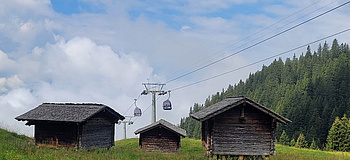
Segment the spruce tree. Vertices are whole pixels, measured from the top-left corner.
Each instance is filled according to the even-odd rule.
[[[314,149],[314,150],[318,149],[318,148],[314,139],[313,138],[311,145],[310,144],[310,149]]]
[[[298,138],[295,146],[299,148],[307,148],[308,146],[308,144],[303,134],[301,132]]]
[[[285,131],[284,129],[280,137],[279,142],[280,144],[284,145],[288,145],[289,143],[288,137]]]
[[[350,130],[350,122],[348,118],[344,114],[343,118],[339,119],[337,116],[329,131],[329,133],[327,139],[326,149],[328,150],[343,151],[350,151],[350,134],[349,136]]]
[[[338,131],[340,127],[340,121],[339,117],[336,117],[336,118],[329,131],[327,139],[326,149],[329,150],[339,150],[339,139],[338,135],[339,131]]]
[[[291,147],[295,147],[296,144],[295,139],[292,139],[289,144]]]

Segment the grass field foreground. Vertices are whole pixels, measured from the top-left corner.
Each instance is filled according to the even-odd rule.
[[[185,138],[181,140],[181,148],[179,153],[172,153],[150,152],[139,149],[137,138],[116,141],[114,146],[110,150],[104,149],[91,150],[91,151],[71,149],[61,148],[52,148],[35,146],[31,138],[1,129],[0,130],[0,160],[15,159],[45,159],[50,160],[63,159],[67,160],[82,159],[119,159],[123,160],[138,159],[145,160],[150,159],[155,160],[159,159],[184,160],[189,159],[193,160],[208,159],[204,156],[205,152],[202,148],[200,140]],[[276,155],[271,157],[272,160],[337,160],[350,159],[350,154],[347,152],[329,152],[296,148],[278,145],[276,147]]]

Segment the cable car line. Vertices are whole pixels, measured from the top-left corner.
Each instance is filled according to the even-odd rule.
[[[143,115],[152,105],[151,103],[143,112]],[[136,117],[133,122],[134,122],[140,117]],[[159,94],[156,100],[157,100],[161,97],[160,96]],[[129,127],[128,130],[130,127],[129,125]]]
[[[283,18],[272,24],[246,37],[240,40],[239,40],[232,44],[220,50],[215,52],[212,54],[201,59],[196,62],[186,66],[186,67],[184,67],[180,70],[175,72],[179,72],[184,71],[188,68],[192,67],[192,66],[196,67],[196,66],[196,64],[198,64],[202,61],[207,60],[204,62],[200,64],[210,63],[208,62],[212,61],[207,59],[214,56],[216,56],[215,55],[228,49],[231,47],[236,46],[238,43],[248,39],[248,38],[252,37],[265,30],[266,30],[271,27],[293,16],[310,7],[321,1],[322,0],[319,0],[305,7],[300,10]],[[317,11],[337,1],[337,0],[334,1],[314,11],[307,14],[308,15]],[[283,26],[278,28],[268,33],[269,34],[285,26],[287,26],[285,25]],[[237,49],[241,47],[246,45],[247,43],[238,47],[235,47],[235,49]],[[268,34],[265,34],[264,35],[260,37],[253,40],[254,41],[264,36]],[[306,15],[297,19],[298,20],[306,16]],[[290,24],[296,21],[296,20],[292,22],[286,25]],[[171,75],[175,75],[174,73]],[[215,59],[213,58],[212,58],[210,59]],[[198,66],[200,66],[201,65],[197,65]],[[168,76],[165,77],[171,76],[169,75]]]
[[[231,47],[236,45],[239,42],[247,39],[269,28],[272,26],[285,20],[300,12],[321,1],[322,0],[319,0],[307,6],[288,16],[260,30],[252,34],[241,40],[240,40],[233,44],[225,48],[214,53],[219,53]],[[314,11],[307,14],[308,15],[329,5],[332,3],[337,2],[335,1],[332,2]],[[130,105],[130,107],[125,111],[124,115],[125,114],[131,109],[135,102]],[[164,83],[167,83],[171,82],[177,79],[175,79],[171,80]],[[272,31],[272,32],[285,26],[287,26],[285,25],[283,26],[278,28]],[[266,35],[266,34],[262,36],[253,40],[254,41]],[[238,47],[236,48],[239,48],[245,45],[247,44],[245,44]],[[297,19],[298,20],[306,16],[306,15],[304,16]],[[140,97],[140,94],[137,98],[137,101]],[[203,60],[209,57],[211,56],[209,56],[203,59]],[[270,31],[268,34],[271,33]],[[182,76],[183,77],[178,77],[180,78],[184,77]],[[291,23],[286,24],[288,25],[289,24]],[[223,58],[226,59],[226,57]],[[222,59],[218,60],[221,61],[221,60]],[[295,22],[294,20],[293,22]],[[214,63],[216,63],[215,61]],[[186,76],[185,74],[184,76]]]
[[[133,107],[131,106],[135,106],[133,105],[137,103],[136,102],[140,97],[141,96],[140,94],[130,106],[124,113],[124,115]]]
[[[300,23],[285,30],[267,38],[247,47],[240,50],[229,55],[219,59],[215,61],[205,65],[196,69],[186,73],[182,75],[165,82],[165,83],[169,83],[184,77],[191,74],[208,67],[219,62],[224,60],[237,54],[247,50],[256,46],[267,41],[276,37],[282,34],[292,30],[307,23],[320,17],[324,15],[342,7],[350,3],[350,1],[348,1],[344,3],[333,8],[322,13],[307,20]]]
[[[350,27],[349,29],[344,30],[333,34],[325,37],[308,43],[292,49],[286,51],[269,57],[263,59],[246,65],[229,71],[213,76],[190,84],[175,88],[170,91],[172,91],[179,90],[193,85],[207,81],[215,78],[220,77],[227,74],[237,71],[250,66],[257,64],[270,59],[275,58],[282,55],[298,49],[300,49],[307,46],[311,44],[313,44],[331,37],[344,33],[350,31]]]
[[[334,1],[326,5],[311,12],[307,14],[302,16],[303,17],[299,17],[299,18],[284,25],[280,27],[276,28],[276,29],[269,32],[254,39],[249,42],[246,43],[240,46],[235,48],[235,49],[240,48],[248,44],[256,41],[257,40],[270,34],[273,33],[273,32],[283,28],[288,25],[293,23],[311,14],[316,12],[316,11],[320,10],[333,3],[337,1]]]
[[[169,83],[196,72],[226,59],[244,51],[254,47],[278,36],[294,29],[305,24],[322,16],[342,7],[350,3],[350,1],[348,1],[344,3],[326,11],[300,23],[278,33],[265,39],[253,44],[229,55],[214,61],[210,63],[196,69],[174,78],[164,83]],[[262,62],[267,60],[290,52],[304,47],[306,46],[320,41],[342,33],[348,32],[350,29],[345,29],[347,30],[344,30],[317,40],[298,47],[289,50],[269,57],[263,59],[241,67],[225,72],[208,78],[192,83],[182,86],[169,90],[169,92],[172,91],[179,90],[193,85],[217,78],[222,76],[242,69]],[[269,26],[245,38],[244,40],[259,33],[276,24],[309,7],[309,6],[305,8]],[[140,98],[140,94],[133,104],[126,110],[124,114],[126,114],[132,107],[135,103],[136,108],[136,101]],[[153,105],[149,105],[144,111],[145,112]],[[228,46],[224,50],[225,50],[230,47],[235,45],[236,43],[233,45]],[[135,121],[139,118],[137,117],[133,120]],[[160,97],[158,94],[157,101]],[[302,18],[301,16],[300,18],[296,20],[298,20]],[[321,8],[316,10],[316,11],[321,9]],[[282,28],[282,27],[278,28],[278,29]],[[219,52],[223,51],[223,50],[219,51]],[[318,0],[316,3],[319,2]],[[314,12],[309,13],[310,14]],[[304,17],[307,15],[303,16]]]

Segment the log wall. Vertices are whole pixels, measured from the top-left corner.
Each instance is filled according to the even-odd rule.
[[[214,123],[212,127],[213,131],[212,140],[212,144],[213,154],[226,155],[269,155],[274,153],[274,132],[273,123],[273,118],[264,113],[257,109],[249,105],[243,105],[243,104],[220,114],[213,118]]]
[[[168,152],[174,152],[179,151],[180,145],[180,136],[170,131],[163,127],[157,127],[150,130],[140,134],[140,140],[139,138],[140,143],[139,143],[141,148],[143,149],[150,150],[158,150]]]
[[[38,144],[62,145],[65,146],[76,146],[77,142],[77,138],[76,140],[77,135],[78,125],[74,123],[67,123],[47,122],[37,122],[35,125],[35,142]]]
[[[108,120],[104,117],[102,113],[101,113],[92,117],[85,122],[82,127],[81,134],[81,138],[80,143],[82,148],[88,149],[103,148],[109,148],[113,146],[114,146],[114,123]]]

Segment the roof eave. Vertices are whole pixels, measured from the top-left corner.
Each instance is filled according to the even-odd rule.
[[[154,123],[147,126],[143,127],[139,129],[134,132],[135,135],[143,133],[153,129],[160,125],[172,132],[180,136],[185,137],[187,136],[186,130],[183,131],[186,133],[182,133],[171,128],[161,122],[161,121],[161,120]]]
[[[93,114],[92,114],[86,118],[81,121],[84,122],[94,116],[99,113],[103,110],[106,111],[106,110],[113,115],[119,118],[113,123],[118,123],[118,120],[124,120],[125,118],[125,117],[114,111],[116,113],[113,113],[113,109],[109,109],[109,107],[104,105],[103,105],[104,107],[100,109]]]
[[[200,117],[196,116],[196,113],[191,114],[190,116],[196,120],[200,121],[201,122],[205,121],[220,114],[237,106],[243,103],[247,103],[268,115],[274,118],[278,121],[284,124],[287,124],[292,122],[292,121],[276,113],[257,103],[246,97],[245,97],[240,100],[236,102],[225,106],[221,109],[217,111],[207,115]]]
[[[248,98],[244,98],[247,99],[244,101],[248,103],[252,106],[256,108],[265,113],[274,118],[280,122],[284,124],[287,124],[292,122],[292,121],[278,114],[271,110],[270,110],[263,106],[253,101]]]
[[[245,102],[243,98],[242,100],[240,100],[236,102],[225,106],[221,109],[217,111],[212,113],[212,114],[207,115],[201,118],[198,117],[194,115],[196,113],[189,115],[191,116],[195,119],[201,122],[205,121],[222,113],[239,105]]]

